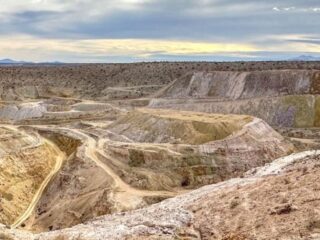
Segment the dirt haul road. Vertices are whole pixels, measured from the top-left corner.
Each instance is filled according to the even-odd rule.
[[[16,228],[20,226],[23,222],[27,220],[34,210],[38,202],[47,186],[51,180],[56,174],[60,169],[64,160],[66,159],[66,155],[53,143],[47,139],[43,139],[44,143],[48,145],[53,150],[56,155],[56,162],[54,167],[51,171],[47,176],[40,186],[29,205],[29,206],[25,212],[11,225],[11,228]]]

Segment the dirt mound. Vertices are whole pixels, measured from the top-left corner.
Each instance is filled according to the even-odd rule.
[[[200,144],[211,141],[220,140],[241,129],[246,124],[253,120],[249,116],[209,114],[193,112],[188,112],[164,110],[143,109],[139,109],[131,112],[122,118],[110,125],[108,129],[113,132],[122,135],[124,135],[132,140],[139,142],[148,142],[159,143],[170,142],[192,144]]]

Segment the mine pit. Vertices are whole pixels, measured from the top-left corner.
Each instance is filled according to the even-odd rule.
[[[240,236],[244,239],[255,239],[257,231],[273,239],[281,235],[283,219],[294,225],[297,230],[292,230],[293,235],[299,231],[306,236],[318,232],[318,215],[311,209],[317,209],[317,181],[320,140],[318,87],[320,64],[302,64],[299,68],[293,67],[288,63],[277,65],[262,62],[251,65],[235,63],[181,63],[125,64],[119,68],[114,65],[74,65],[26,67],[12,67],[9,73],[0,67],[0,82],[5,90],[0,93],[0,236],[20,240],[93,239],[139,239],[161,239],[164,235],[170,239],[187,236],[220,239],[235,239],[227,236]],[[26,74],[30,76],[23,85],[19,83],[20,74]],[[64,72],[64,76],[52,84],[52,80],[58,72]],[[269,225],[262,225],[262,216]],[[245,230],[245,234],[238,231],[238,227]],[[6,82],[10,77],[12,84]],[[147,81],[143,76],[149,76]],[[312,186],[312,191],[306,186]]]

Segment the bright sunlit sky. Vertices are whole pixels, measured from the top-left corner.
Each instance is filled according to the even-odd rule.
[[[288,59],[301,55],[307,55],[320,56],[320,0],[314,0],[154,0],[0,0],[0,58],[8,58],[29,61],[100,62],[117,62],[177,60],[233,60]]]

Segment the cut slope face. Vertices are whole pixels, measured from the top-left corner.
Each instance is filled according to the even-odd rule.
[[[39,191],[43,187],[43,182],[48,181],[48,177],[53,170],[58,166],[57,161],[62,161],[63,154],[61,153],[59,149],[49,142],[44,140],[38,135],[30,135],[20,130],[13,128],[7,128],[1,127],[0,130],[1,134],[0,145],[0,189],[1,201],[0,222],[4,224],[14,224],[28,209],[30,205],[36,202],[37,194],[42,195]]]
[[[155,96],[161,98],[203,98],[242,99],[260,97],[271,97],[285,95],[311,94],[315,92],[319,92],[320,76],[320,71],[292,70],[270,70],[268,71],[240,72],[223,71],[219,72],[200,72],[190,73],[183,77],[175,81],[170,85],[156,94]]]
[[[212,141],[220,140],[241,129],[244,125],[253,120],[253,118],[248,116],[232,115],[226,115],[198,113],[194,113],[179,111],[145,109],[139,109],[131,112],[114,123],[110,125],[108,129],[117,134],[124,135],[132,140],[140,142],[146,142],[159,143],[170,142],[192,144],[201,144]]]
[[[163,108],[190,111],[197,111],[209,113],[232,114],[246,114],[260,118],[264,120],[272,126],[289,127],[320,127],[320,99],[318,95],[288,95],[290,96],[258,98],[235,100],[228,100],[224,101],[220,100],[204,99],[153,99],[148,106],[151,108]]]
[[[98,103],[90,101],[85,101],[61,98],[54,98],[54,99],[23,103],[24,102],[4,102],[0,106],[0,123],[30,124],[31,123],[54,123],[79,121],[79,119],[86,120],[103,118],[104,119],[114,119],[117,115],[122,113],[122,110],[106,103]]]
[[[26,119],[39,118],[43,116],[46,111],[46,107],[45,106],[38,103],[29,103],[23,104],[6,104],[0,105],[0,122],[20,121]]]
[[[268,71],[240,72],[198,72],[189,74],[182,78],[175,80],[172,84],[158,92],[150,102],[148,107],[155,108],[164,108],[212,113],[235,114],[248,114],[263,119],[271,125],[287,127],[316,127],[320,126],[319,107],[320,72],[309,70],[270,70]]]

